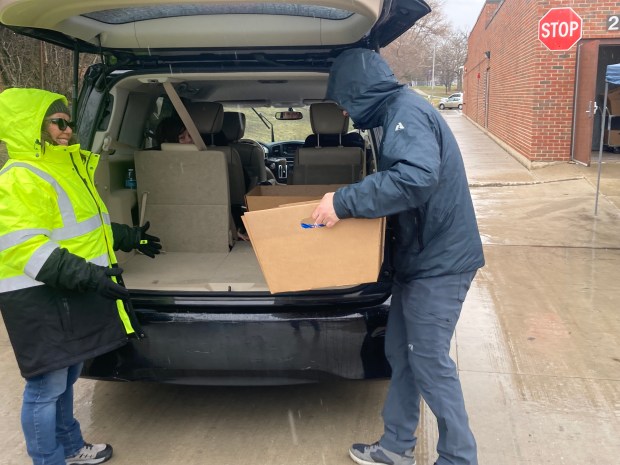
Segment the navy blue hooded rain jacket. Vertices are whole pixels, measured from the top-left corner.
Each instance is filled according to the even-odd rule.
[[[426,100],[398,83],[387,63],[375,52],[365,49],[353,49],[342,53],[332,65],[328,84],[327,97],[346,109],[357,127],[363,129],[382,127],[383,134],[378,157],[378,172],[368,176],[358,183],[338,189],[334,197],[334,208],[339,218],[359,217],[366,218],[393,216],[395,236],[394,265],[397,278],[404,280],[445,275],[477,270],[484,265],[482,246],[460,150],[451,131],[442,117]]]

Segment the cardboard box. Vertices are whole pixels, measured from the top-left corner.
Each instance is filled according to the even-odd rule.
[[[309,218],[319,202],[246,212],[242,217],[266,281],[271,293],[290,292],[344,286],[350,286],[377,281],[382,263],[385,225],[384,219],[343,219],[331,228],[322,227],[302,228],[301,223]]]
[[[620,146],[620,130],[613,130],[609,131],[605,130],[605,135],[604,142],[609,146],[613,147],[618,146]]]
[[[337,184],[335,185],[293,185],[257,186],[246,194],[246,204],[248,211],[253,211],[274,208],[287,204],[319,200],[328,192],[333,192],[343,185]]]
[[[610,115],[620,115],[620,88],[612,89],[608,94],[608,98],[607,107]]]

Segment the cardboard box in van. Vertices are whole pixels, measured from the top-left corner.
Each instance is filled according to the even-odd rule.
[[[261,185],[254,188],[246,194],[246,204],[248,211],[252,211],[275,208],[281,205],[295,203],[317,200],[321,199],[326,192],[333,192],[343,185],[337,184],[334,185],[277,185],[271,186]]]
[[[346,219],[339,221],[333,228],[319,227],[303,227],[313,223],[310,216],[319,202],[297,205],[287,205],[276,208],[250,211],[245,213],[242,218],[254,249],[267,284],[271,293],[288,292],[356,285],[377,281],[382,263],[385,225],[384,219]]]

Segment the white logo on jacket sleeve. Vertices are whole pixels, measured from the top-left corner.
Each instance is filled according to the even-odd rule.
[[[395,130],[395,132],[402,130],[406,129],[405,128],[404,125],[400,122],[396,125]]]

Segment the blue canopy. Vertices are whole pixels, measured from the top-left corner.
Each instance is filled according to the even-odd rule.
[[[612,64],[614,65],[609,65],[607,66],[606,77],[606,81],[609,83],[613,84],[620,85],[620,64]]]

